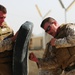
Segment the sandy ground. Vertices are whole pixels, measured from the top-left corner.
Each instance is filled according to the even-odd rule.
[[[28,60],[29,62],[29,74],[27,75],[38,75],[38,70],[39,70],[35,62],[34,62],[30,60]],[[29,50],[29,54],[31,52],[33,52],[36,56],[41,58],[43,54],[44,50]]]

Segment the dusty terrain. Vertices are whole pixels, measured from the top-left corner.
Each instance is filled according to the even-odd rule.
[[[29,75],[38,75],[38,70],[39,70],[35,62],[34,62],[30,60],[29,61]],[[29,54],[31,52],[33,52],[36,56],[41,58],[43,54],[44,50],[29,50]]]

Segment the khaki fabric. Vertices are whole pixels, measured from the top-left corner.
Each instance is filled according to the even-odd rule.
[[[10,39],[14,34],[12,29],[10,29],[7,25],[5,21],[2,26],[0,28],[0,75],[12,75],[12,59],[13,53],[12,55],[13,50],[12,52],[13,44]]]
[[[12,72],[11,64],[9,63],[7,64],[0,64],[0,75],[13,75]]]
[[[14,33],[12,29],[8,26],[7,25],[5,21],[2,26],[1,28],[0,26],[0,41],[5,40],[3,39],[11,37]]]
[[[56,47],[52,47],[52,46],[51,47],[49,42],[49,46],[46,46],[46,47],[43,58],[45,61],[46,59],[50,59],[52,58],[57,61],[55,61],[57,65],[58,64],[59,66],[62,66],[63,69],[68,66],[69,64],[71,64],[72,62],[75,61],[75,57],[74,56],[75,56],[75,46],[72,47],[62,47],[62,48],[56,48]],[[68,24],[67,25],[65,24],[65,25],[62,25],[60,26],[60,31],[55,38],[59,39],[60,38],[66,37],[69,34],[69,32],[68,32],[68,34],[66,34],[67,31],[69,31],[69,26],[72,25],[72,23]],[[70,33],[71,35],[72,33]],[[74,25],[75,26],[75,25]],[[68,27],[68,28],[67,27]],[[71,31],[70,31],[71,32]],[[72,32],[73,32],[73,31]]]
[[[63,73],[60,75],[75,75],[75,69],[73,70],[68,72],[64,72],[63,70]]]
[[[74,44],[75,38],[75,24],[71,23],[67,23],[69,24],[64,24],[60,26],[60,30],[58,34],[57,32],[57,36],[56,34],[55,38],[60,40],[59,41],[57,44],[57,47],[51,46],[49,42],[46,46],[46,48],[42,59],[39,60],[39,64],[41,65],[41,69],[43,72],[43,68],[44,69],[48,71],[48,69],[50,69],[49,72],[53,73],[50,75],[60,75],[64,69],[68,66],[73,63],[75,64],[75,42]],[[67,40],[67,42],[65,41],[61,41],[61,38],[62,40],[65,36],[65,40]],[[56,74],[54,70],[55,68],[56,70],[58,69],[60,70],[56,71]],[[71,75],[67,73],[66,73],[66,75]],[[62,44],[64,45],[61,45]]]

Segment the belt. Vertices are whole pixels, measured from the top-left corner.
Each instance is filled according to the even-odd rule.
[[[74,65],[66,67],[65,70],[67,72],[71,71],[71,70],[75,69],[75,63]]]

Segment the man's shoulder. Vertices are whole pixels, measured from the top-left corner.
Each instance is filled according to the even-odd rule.
[[[66,26],[75,25],[75,23],[64,23],[59,26]]]
[[[9,27],[9,25],[5,22],[3,22],[2,25],[2,29],[6,29],[6,30],[14,33],[13,29]]]
[[[61,29],[63,27],[68,28],[72,26],[75,27],[75,23],[64,23],[60,25]]]
[[[3,22],[2,25],[3,28],[7,28],[11,29],[7,23],[5,22]]]

